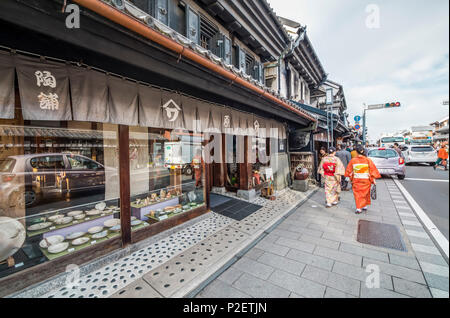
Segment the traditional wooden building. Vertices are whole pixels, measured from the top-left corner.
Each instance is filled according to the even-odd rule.
[[[81,264],[154,235],[210,211],[210,191],[233,191],[243,198],[252,198],[258,189],[256,174],[279,189],[288,186],[290,175],[287,141],[290,133],[302,130],[313,131],[318,119],[289,100],[308,101],[313,90],[325,80],[325,73],[306,35],[304,41],[294,42],[266,1],[162,0],[74,0],[70,4],[62,0],[28,1],[9,0],[0,2],[0,26],[2,30],[0,62],[0,231],[17,230],[17,235],[7,244],[0,245],[0,297],[64,271],[68,264]],[[276,68],[277,78],[273,80],[272,68]]]

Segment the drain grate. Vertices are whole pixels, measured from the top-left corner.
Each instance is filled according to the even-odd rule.
[[[233,219],[239,221],[240,221],[262,208],[262,206],[254,204],[242,200],[230,198],[229,199],[220,204],[219,204],[212,208],[214,212]],[[223,198],[215,198],[215,201],[220,202],[219,200]]]
[[[248,238],[248,235],[236,230],[227,228],[209,237],[197,245],[185,251],[168,262],[158,267],[151,271],[143,277],[145,281],[161,294],[165,297],[170,297],[176,292],[185,286],[196,277],[206,271],[214,264],[228,253],[232,253],[241,242]]]
[[[385,224],[371,221],[363,220],[359,220],[358,226],[357,241],[364,244],[367,244],[379,247],[382,247],[406,252],[408,250],[406,248],[400,232],[397,226],[390,224]]]

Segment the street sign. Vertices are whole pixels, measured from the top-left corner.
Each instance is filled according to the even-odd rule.
[[[381,109],[385,108],[385,104],[377,104],[373,105],[369,105],[368,108],[369,110],[376,109]]]
[[[361,118],[362,117],[358,115],[354,117],[355,122],[360,122]]]
[[[360,130],[361,126],[358,124],[353,127],[357,130]]]
[[[330,88],[326,90],[326,104],[328,105],[332,105],[333,103],[333,92],[332,88]]]

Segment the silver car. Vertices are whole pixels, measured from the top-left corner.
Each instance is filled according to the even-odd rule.
[[[427,163],[431,165],[434,165],[438,158],[436,150],[430,145],[409,145],[403,152],[405,159],[406,164],[415,163]]]
[[[396,150],[388,148],[376,148],[368,150],[368,156],[374,163],[381,175],[387,175],[391,176],[395,175],[401,180],[405,179],[406,173],[406,167],[404,158],[401,156],[399,154]]]

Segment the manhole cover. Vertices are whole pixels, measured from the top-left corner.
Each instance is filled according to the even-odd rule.
[[[368,244],[380,247],[388,248],[403,251],[407,251],[405,244],[403,240],[400,232],[397,226],[389,224],[385,224],[371,221],[363,220],[359,220],[358,226],[357,241],[361,243]]]

